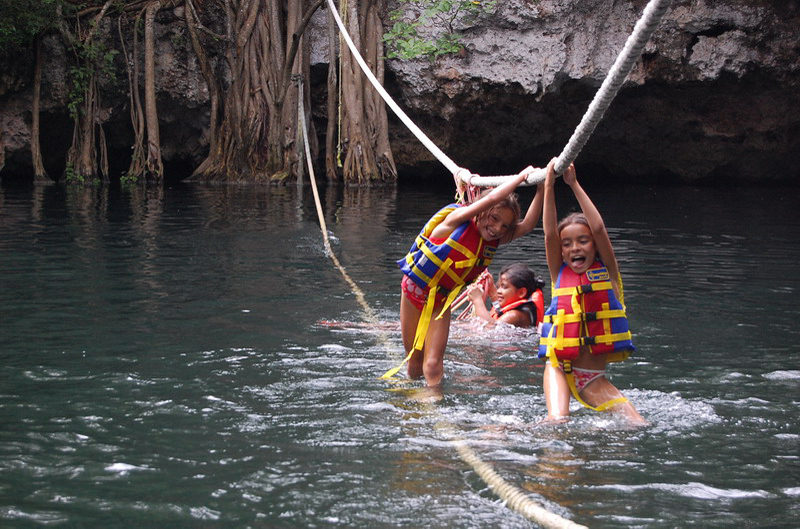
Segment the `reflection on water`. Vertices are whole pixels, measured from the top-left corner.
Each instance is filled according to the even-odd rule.
[[[2,361],[0,381],[0,517],[8,524],[35,522],[80,525],[185,525],[212,519],[226,525],[387,527],[392,526],[529,527],[531,523],[505,507],[459,456],[437,426],[446,420],[505,479],[559,514],[593,527],[760,526],[793,527],[800,512],[798,398],[798,278],[793,269],[800,258],[800,221],[789,193],[767,190],[632,188],[590,191],[605,216],[620,260],[638,355],[609,373],[652,426],[634,430],[614,417],[577,409],[569,424],[538,426],[545,412],[535,334],[522,329],[484,329],[473,321],[455,323],[446,360],[447,382],[438,400],[416,382],[376,378],[403,357],[397,321],[400,277],[395,265],[430,214],[450,200],[450,193],[404,189],[327,189],[322,198],[334,251],[382,322],[366,321],[355,295],[325,254],[310,189],[184,186],[126,192],[52,187],[0,190],[0,337]],[[521,260],[541,274],[546,271],[540,230],[500,250],[492,271]]]

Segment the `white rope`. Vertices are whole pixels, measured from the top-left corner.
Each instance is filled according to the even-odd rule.
[[[336,256],[331,246],[326,223],[324,217],[317,187],[308,137],[308,133],[305,118],[305,113],[302,102],[303,98],[302,85],[302,80],[299,80],[298,85],[300,104],[299,118],[305,149],[305,157],[309,173],[309,177],[314,197],[325,249],[328,256],[342,275],[344,279],[350,286],[364,312],[365,318],[369,323],[376,323],[378,320],[374,312],[367,302],[364,293],[347,273]]]
[[[565,148],[559,156],[555,166],[556,174],[562,174],[577,157],[621,87],[650,37],[655,30],[669,5],[669,0],[650,0],[622,50]],[[494,176],[479,176],[461,168],[428,138],[393,100],[374,76],[350,38],[339,16],[333,0],[327,0],[331,12],[352,54],[368,79],[388,105],[408,128],[439,161],[454,175],[462,171],[458,176],[466,184],[484,187],[495,187],[501,184],[512,175]],[[545,180],[546,170],[542,168],[531,173],[521,185],[533,185]]]
[[[577,157],[582,148],[588,140],[638,59],[644,47],[659,24],[669,5],[669,0],[650,0],[641,17],[609,72],[568,143],[558,158],[554,168],[556,174],[562,174]]]
[[[490,488],[512,509],[545,528],[562,529],[578,529],[584,527],[547,510],[533,500],[522,490],[508,483],[489,465],[481,460],[462,438],[458,437],[454,425],[442,419],[436,422],[436,428],[447,435],[464,462],[471,466]],[[301,101],[298,114],[305,150],[305,156],[324,244],[327,254],[351,288],[363,310],[367,321],[374,324],[377,320],[362,291],[347,273],[332,250],[317,188],[308,138],[308,134],[302,102],[302,79],[297,83]],[[433,413],[435,409],[431,406],[428,410]],[[388,342],[382,336],[381,341]]]

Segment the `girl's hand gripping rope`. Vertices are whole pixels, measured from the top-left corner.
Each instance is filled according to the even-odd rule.
[[[478,193],[478,187],[472,184],[473,177],[480,176],[464,168],[460,168],[453,174],[456,187],[456,202],[462,204],[468,204],[473,202]]]

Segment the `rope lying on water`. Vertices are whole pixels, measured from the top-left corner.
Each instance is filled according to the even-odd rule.
[[[508,507],[545,528],[562,529],[580,528],[584,527],[549,511],[528,497],[524,491],[508,483],[487,464],[480,459],[464,440],[457,435],[455,426],[443,419],[436,422],[436,429],[445,434],[453,445],[464,462],[471,466],[495,494],[507,503]],[[305,114],[301,105],[299,115],[305,149],[305,156],[326,252],[351,288],[365,313],[366,319],[373,323],[377,320],[362,291],[346,272],[332,250],[315,180],[315,176],[307,133]],[[428,412],[438,416],[438,410],[428,403]]]
[[[346,271],[334,253],[330,243],[327,226],[324,217],[318,191],[316,184],[316,179],[313,167],[310,146],[307,137],[307,128],[305,118],[305,113],[302,103],[302,89],[299,89],[300,110],[298,114],[300,121],[301,133],[303,138],[305,153],[305,157],[309,173],[309,177],[312,189],[326,253],[340,272],[345,280],[351,288],[364,312],[366,320],[371,323],[377,322],[378,320],[374,312],[367,302],[364,293]],[[298,86],[301,87],[302,79],[298,77]]]

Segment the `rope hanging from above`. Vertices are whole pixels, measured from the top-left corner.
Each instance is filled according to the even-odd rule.
[[[650,0],[633,31],[569,141],[559,156],[555,168],[557,174],[563,173],[576,158],[615,97],[652,34],[669,6],[670,0]],[[377,80],[356,48],[339,16],[333,0],[327,0],[330,11],[333,15],[341,34],[364,74],[392,110],[425,147],[453,174],[457,181],[464,182],[467,186],[496,187],[506,180],[510,175],[496,176],[480,176],[460,167],[426,136],[396,103]],[[531,173],[522,185],[533,185],[545,181],[546,170],[542,168]]]
[[[669,5],[669,0],[651,0],[645,8],[642,15],[595,96],[589,106],[580,123],[560,155],[554,167],[556,174],[561,175],[575,160],[613,100],[641,54],[643,49],[658,26]]]

